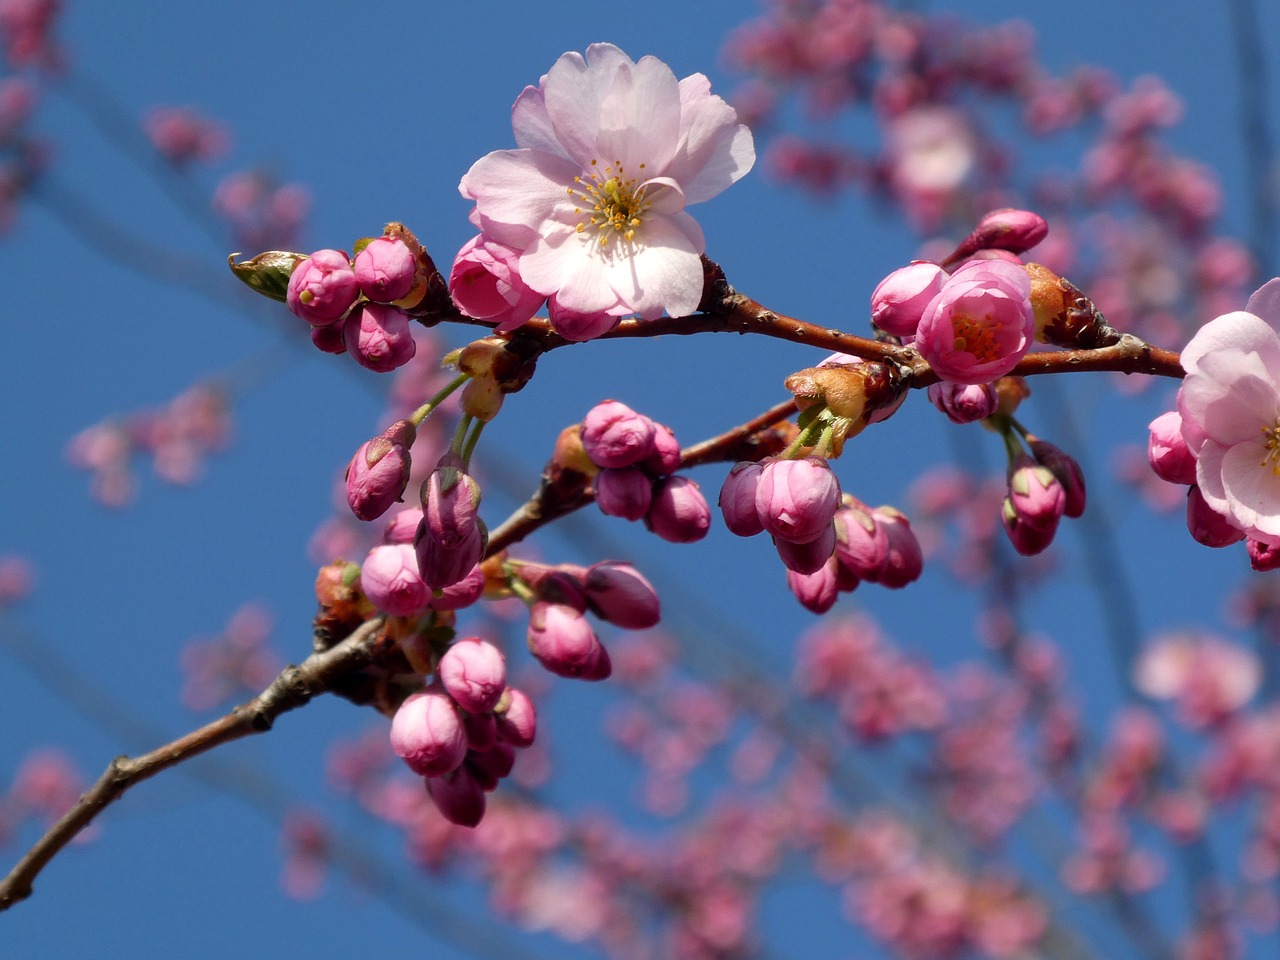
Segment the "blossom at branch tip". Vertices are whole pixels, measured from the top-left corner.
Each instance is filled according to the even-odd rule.
[[[462,195],[476,203],[476,215],[484,237],[519,251],[518,274],[538,294],[556,297],[558,308],[574,315],[621,317],[635,313],[652,320],[665,312],[677,316],[694,313],[702,296],[704,236],[684,207],[713,197],[747,173],[756,159],[751,134],[724,100],[711,94],[708,78],[698,73],[679,81],[667,65],[651,56],[634,62],[612,44],[593,44],[584,55],[566,52],[536,86],[527,87],[513,106],[512,123],[518,149],[494,151],[477,161],[459,183]]]
[[[1245,535],[1265,544],[1280,545],[1280,334],[1280,278],[1270,281],[1252,295],[1245,310],[1221,315],[1201,328],[1182,351],[1181,362],[1187,373],[1177,396],[1177,408],[1182,420],[1182,435],[1196,462],[1196,488],[1205,505]]]

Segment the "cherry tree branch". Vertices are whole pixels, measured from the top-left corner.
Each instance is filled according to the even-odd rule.
[[[378,617],[363,624],[342,641],[324,651],[312,654],[300,665],[287,666],[261,694],[222,717],[137,758],[119,757],[112,761],[96,783],[82,795],[73,807],[44,834],[0,883],[0,912],[31,895],[37,875],[70,841],[135,784],[224,744],[269,730],[278,716],[308,703],[314,697],[330,690],[338,680],[371,663],[374,657],[384,619]]]

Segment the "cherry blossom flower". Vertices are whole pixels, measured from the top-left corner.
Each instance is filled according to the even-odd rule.
[[[744,175],[755,162],[753,137],[724,100],[711,94],[708,78],[698,73],[679,81],[666,64],[650,56],[635,63],[614,45],[594,44],[583,54],[565,53],[535,87],[527,87],[513,106],[513,128],[519,149],[494,151],[476,162],[460,182],[461,194],[474,201],[483,236],[520,251],[518,270],[523,282],[540,294],[555,295],[560,308],[575,314],[639,315],[656,319],[664,310],[675,317],[695,312],[704,286],[700,256],[706,246],[701,229],[683,208],[711,198]]]
[[[1180,361],[1187,372],[1176,402],[1188,448],[1196,458],[1196,481],[1201,495],[1210,508],[1252,538],[1270,546],[1280,544],[1280,338],[1276,328],[1280,321],[1280,278],[1270,281],[1252,295],[1245,309],[1217,317],[1201,328],[1182,352]]]

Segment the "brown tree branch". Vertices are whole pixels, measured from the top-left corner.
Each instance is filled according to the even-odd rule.
[[[96,783],[80,797],[74,806],[37,841],[0,884],[0,912],[30,896],[38,873],[77,835],[133,785],[225,743],[267,731],[278,716],[308,703],[312,698],[329,690],[337,680],[373,661],[383,620],[377,617],[361,625],[344,640],[325,651],[312,654],[300,665],[286,667],[263,693],[218,719],[138,758],[119,757],[112,761]]]

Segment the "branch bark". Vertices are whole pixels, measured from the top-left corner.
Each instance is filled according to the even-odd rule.
[[[261,694],[217,720],[135,759],[123,756],[114,759],[97,781],[58,822],[43,835],[0,883],[0,912],[32,895],[34,881],[47,864],[77,835],[134,785],[225,743],[270,730],[277,716],[307,704],[314,697],[328,691],[338,679],[371,663],[374,657],[383,620],[379,617],[362,624],[344,640],[325,651],[312,654],[300,665],[287,666]]]

